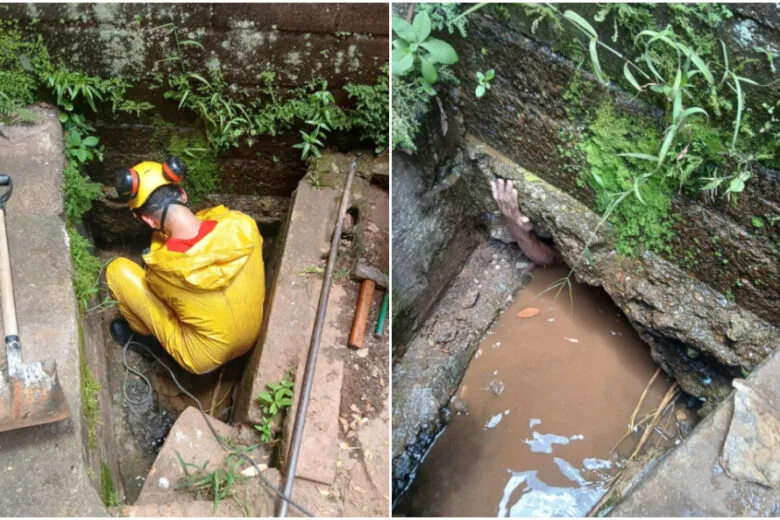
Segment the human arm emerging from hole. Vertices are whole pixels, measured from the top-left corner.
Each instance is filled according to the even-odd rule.
[[[502,179],[491,181],[492,194],[501,212],[507,219],[510,232],[512,236],[529,259],[538,265],[554,265],[561,261],[560,255],[549,245],[538,238],[533,231],[533,226],[529,219],[520,213],[518,202],[518,192],[514,187],[512,181],[506,181]]]

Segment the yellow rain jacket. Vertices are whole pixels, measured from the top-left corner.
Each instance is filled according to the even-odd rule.
[[[262,321],[265,286],[262,253],[262,238],[253,219],[242,213],[218,206],[197,213],[197,219],[218,221],[214,229],[184,252],[169,251],[160,232],[154,234],[150,252],[144,256],[146,270],[127,259],[120,258],[109,264],[106,275],[110,291],[119,302],[119,308],[133,330],[141,334],[153,334],[173,358],[188,371],[197,374],[206,373],[251,350],[259,335]]]

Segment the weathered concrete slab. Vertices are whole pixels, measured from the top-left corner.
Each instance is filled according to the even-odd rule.
[[[315,371],[312,393],[307,411],[307,417],[295,476],[330,485],[334,482],[336,475],[336,465],[339,455],[339,425],[338,420],[341,397],[341,391],[344,374],[344,363],[342,357],[338,355],[338,349],[344,349],[347,341],[347,333],[339,327],[339,322],[333,317],[339,315],[340,304],[345,298],[345,289],[337,284],[331,290],[329,297],[328,312],[321,342],[317,365]]]
[[[692,436],[688,438],[627,494],[611,513],[612,516],[678,517],[683,516],[780,516],[780,489],[773,489],[750,482],[736,480],[727,476],[720,464],[721,453],[733,414],[733,399],[731,395],[718,409],[696,427]],[[780,399],[780,358],[776,353],[749,377],[748,381],[770,399],[776,402]],[[774,448],[780,453],[780,445]]]
[[[451,282],[429,317],[409,343],[403,358],[393,366],[393,417],[392,421],[393,497],[397,499],[414,476],[421,459],[443,425],[440,410],[448,404],[483,336],[501,310],[510,303],[515,292],[527,284],[529,277],[522,274],[531,265],[517,246],[483,241],[471,254],[464,267]]]
[[[306,269],[320,266],[323,251],[327,251],[330,235],[337,211],[339,190],[331,187],[315,188],[307,181],[301,181],[292,201],[277,275],[266,296],[269,303],[262,332],[256,349],[252,354],[242,387],[241,396],[237,404],[235,416],[237,422],[260,423],[262,413],[253,399],[265,389],[267,383],[280,381],[290,370],[302,370],[314,323],[318,298],[322,284],[322,277],[306,274]]]
[[[12,174],[14,191],[7,208],[7,224],[23,359],[25,362],[49,360],[56,362],[59,379],[73,414],[69,420],[0,434],[0,510],[7,516],[101,516],[107,514],[88,478],[84,458],[85,433],[81,413],[77,313],[71,280],[71,265],[68,241],[63,219],[62,172],[64,164],[62,132],[56,111],[36,107],[39,122],[29,125],[2,126],[6,139],[0,137],[0,173]],[[4,360],[4,348],[0,357]]]
[[[140,495],[136,503],[126,509],[128,516],[142,517],[153,516],[215,516],[224,517],[245,516],[245,513],[234,500],[223,500],[215,513],[212,501],[203,499],[196,501],[194,490],[176,489],[183,481],[185,473],[178,457],[180,456],[183,461],[201,466],[208,461],[207,471],[214,471],[223,464],[228,454],[220,445],[197,408],[189,406],[179,417],[170,432],[154,464],[147,477]],[[259,516],[264,516],[272,513],[273,502],[270,497],[259,492],[259,483],[252,482],[247,484],[249,491],[246,496],[251,497],[251,512]],[[236,435],[232,427],[211,417],[210,420],[219,435],[226,439],[234,439]],[[250,466],[248,462],[240,464],[241,470]]]

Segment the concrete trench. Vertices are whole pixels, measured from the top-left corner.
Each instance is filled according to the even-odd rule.
[[[449,422],[459,409],[456,394],[481,342],[486,339],[504,310],[526,286],[531,265],[511,239],[491,205],[488,182],[496,177],[514,180],[520,195],[521,211],[532,219],[538,232],[552,240],[569,265],[574,265],[599,218],[585,206],[467,133],[449,155],[460,178],[438,199],[435,211],[423,190],[410,193],[401,185],[411,174],[425,181],[429,174],[419,162],[402,158],[395,163],[393,177],[404,197],[414,202],[399,211],[410,215],[395,221],[394,243],[402,256],[406,246],[424,238],[442,248],[439,252],[428,250],[432,258],[414,274],[437,288],[417,305],[415,327],[397,333],[407,341],[394,345],[393,390],[393,499],[396,512],[404,515],[433,514],[432,495],[422,495],[418,500],[429,508],[410,508],[407,492],[421,493],[421,488],[413,486],[441,435],[446,435]],[[576,280],[604,289],[638,333],[667,377],[683,389],[677,401],[688,418],[680,425],[677,443],[644,450],[619,478],[615,493],[601,512],[617,515],[707,513],[714,514],[771,514],[779,504],[777,492],[755,484],[727,478],[719,464],[719,452],[710,443],[722,443],[728,429],[731,403],[730,380],[743,375],[729,365],[748,366],[754,371],[747,381],[757,381],[770,396],[780,388],[761,374],[771,372],[779,362],[772,354],[780,336],[777,329],[648,251],[635,265],[618,260],[605,232],[591,243],[592,263],[576,268]],[[673,326],[676,308],[690,307],[689,300],[711,310],[698,314],[702,321]],[[686,464],[694,464],[703,474],[692,484],[671,476]],[[706,330],[724,331],[710,351],[697,339]],[[668,480],[676,483],[675,501],[654,507],[658,493],[669,493],[675,484],[662,484]],[[753,323],[744,337],[729,332],[733,324],[743,318]],[[701,498],[714,485],[718,502],[710,504]],[[653,303],[653,287],[661,288],[666,304]],[[741,352],[743,361],[729,362],[733,352]],[[695,429],[696,416],[708,418]],[[396,281],[411,274],[395,271]],[[657,434],[653,433],[647,446],[656,442]],[[450,220],[459,212],[463,220]],[[485,509],[476,514],[496,514]]]
[[[256,349],[208,375],[194,376],[176,366],[172,367],[179,382],[199,399],[207,413],[222,423],[233,425],[229,435],[242,445],[260,443],[252,425],[260,421],[259,409],[254,398],[270,382],[279,381],[290,369],[302,374],[314,313],[302,316],[296,302],[313,311],[321,282],[317,276],[303,275],[307,266],[321,264],[340,197],[339,183],[343,183],[352,155],[327,152],[319,163],[326,183],[322,189],[313,189],[308,180],[301,180],[292,197],[225,194],[206,194],[194,209],[221,204],[244,212],[254,218],[264,239],[264,259],[266,266],[266,295],[263,330]],[[116,309],[86,314],[82,322],[86,356],[101,387],[99,399],[100,420],[97,425],[98,444],[86,455],[93,467],[108,467],[113,475],[120,506],[134,516],[154,513],[149,507],[170,503],[170,497],[155,495],[159,476],[147,485],[147,476],[157,474],[157,468],[168,461],[161,450],[179,416],[195,403],[181,392],[164,369],[154,361],[132,352],[127,352],[128,364],[145,375],[151,383],[151,396],[141,404],[130,403],[146,398],[148,385],[139,378],[127,373],[122,364],[122,351],[109,336],[108,325],[119,314]],[[329,404],[318,404],[324,396],[340,391],[344,370],[329,352],[344,334],[344,321],[339,318],[326,328],[325,351],[320,358],[307,429],[318,429],[319,444],[334,441],[331,446],[310,446],[312,435],[305,436],[298,474],[326,483],[335,481],[336,473],[332,459],[338,428],[339,400],[329,399]],[[344,241],[364,240],[366,222],[377,219],[375,212],[364,213],[370,198],[382,193],[386,181],[381,164],[367,154],[368,159],[361,159],[350,211],[355,222],[347,227]],[[95,254],[104,262],[116,256],[126,256],[139,263],[144,240],[133,237],[122,244],[121,237],[100,234],[92,237],[98,247]],[[288,412],[280,442],[272,447],[262,446],[252,454],[256,462],[279,469],[283,463],[295,412]],[[329,316],[346,314],[343,291],[336,287],[330,303]],[[277,336],[285,334],[291,319],[300,322],[295,343]],[[266,492],[259,505],[269,514],[273,511],[273,497]],[[101,292],[90,304],[95,305],[109,294],[102,279]],[[301,286],[303,290],[294,296],[287,287],[288,283]],[[120,203],[103,201],[113,212]],[[331,373],[335,370],[339,372],[338,380],[330,384]],[[296,396],[302,382],[296,377]],[[232,508],[222,514],[236,514]]]
[[[158,365],[128,351],[129,364],[152,381],[152,399],[140,406],[128,403],[123,388],[122,350],[110,338],[107,325],[119,313],[115,308],[103,309],[99,304],[107,294],[103,279],[85,314],[78,314],[73,296],[70,262],[47,265],[57,257],[70,258],[62,218],[62,131],[56,110],[38,108],[39,121],[32,125],[13,125],[2,129],[12,144],[0,150],[0,169],[14,172],[15,194],[9,209],[9,228],[24,360],[54,360],[73,415],[69,420],[0,435],[3,486],[15,492],[2,494],[3,511],[29,516],[52,515],[211,516],[214,504],[176,488],[183,474],[176,452],[187,454],[193,462],[219,464],[226,456],[191,405]],[[379,514],[386,509],[387,470],[386,439],[388,374],[377,369],[386,366],[390,340],[368,334],[362,354],[344,348],[360,285],[349,277],[349,269],[359,258],[387,271],[388,223],[387,158],[329,151],[311,167],[320,180],[319,188],[302,178],[291,197],[208,194],[196,208],[222,203],[251,215],[264,235],[267,286],[264,331],[254,351],[211,374],[198,378],[175,368],[178,380],[200,399],[221,433],[243,447],[260,442],[253,426],[260,418],[255,396],[291,368],[296,375],[302,373],[322,279],[305,268],[323,265],[341,194],[340,187],[353,159],[359,162],[338,268],[343,271],[333,288],[293,496],[315,514]],[[274,449],[259,448],[251,454],[272,484],[279,486],[293,416],[290,412]],[[139,262],[144,239],[89,234],[89,221],[82,231],[98,245],[94,252],[103,262],[120,254]],[[219,508],[218,515],[273,514],[275,498],[257,479],[250,479],[247,491],[252,498],[244,507],[230,501]],[[126,394],[136,401],[147,393],[146,385],[130,375]],[[360,421],[346,438],[339,419],[358,409]],[[376,323],[383,293],[377,290],[368,319]],[[29,210],[46,206],[52,217],[29,218]],[[94,416],[84,411],[83,402],[96,399]],[[85,397],[85,385],[98,388],[96,396]],[[53,308],[40,308],[40,291]],[[60,351],[47,348],[51,343],[63,343]],[[53,474],[73,474],[69,479],[54,478]],[[302,379],[296,376],[296,394]]]
[[[442,92],[441,102],[423,121],[415,156],[396,151],[393,166],[394,343],[393,348],[393,500],[397,515],[422,513],[403,504],[405,496],[457,412],[457,393],[481,340],[487,336],[502,311],[527,283],[523,259],[516,245],[504,245],[510,238],[490,194],[489,181],[498,178],[513,180],[519,192],[520,210],[533,221],[536,232],[553,243],[569,266],[576,265],[576,280],[604,290],[631,324],[669,380],[677,383],[683,392],[677,401],[687,404],[700,421],[677,446],[644,454],[622,476],[611,499],[598,513],[618,516],[775,515],[780,501],[778,491],[725,474],[720,455],[733,413],[732,379],[745,378],[772,399],[780,395],[780,386],[769,378],[780,362],[774,352],[780,340],[774,300],[776,259],[769,243],[759,243],[743,223],[754,204],[777,208],[777,171],[761,171],[739,208],[709,207],[681,196],[674,207],[688,216],[685,226],[702,230],[719,223],[718,244],[731,235],[723,254],[732,259],[746,247],[758,257],[766,275],[755,297],[725,297],[725,271],[745,266],[722,268],[705,262],[692,272],[646,250],[631,260],[618,255],[607,225],[591,241],[589,262],[578,262],[600,216],[593,212],[591,193],[575,184],[572,175],[563,169],[555,145],[563,145],[557,132],[565,123],[563,101],[550,94],[562,91],[574,72],[572,64],[550,52],[543,37],[532,35],[519,13],[502,22],[491,16],[474,16],[467,39],[442,37],[455,45],[461,59],[457,67],[465,85]],[[484,48],[502,79],[485,98],[475,102],[465,93],[474,88],[472,71],[484,69]],[[500,511],[497,507],[480,513],[489,516]],[[617,104],[626,103],[618,91]]]

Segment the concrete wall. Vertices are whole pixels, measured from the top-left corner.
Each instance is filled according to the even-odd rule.
[[[62,56],[69,66],[104,76],[143,76],[151,72],[165,71],[162,61],[176,48],[174,40],[168,29],[158,27],[171,22],[177,29],[180,40],[191,39],[201,43],[207,51],[190,46],[187,54],[194,70],[210,66],[220,66],[227,81],[241,88],[255,86],[257,74],[264,71],[275,71],[280,84],[292,87],[307,82],[314,74],[327,80],[333,89],[350,82],[373,83],[381,65],[387,61],[388,39],[388,6],[384,4],[285,4],[281,3],[259,4],[170,4],[146,3],[124,4],[30,4],[8,4],[7,16],[27,21],[38,20],[35,29],[43,34],[51,52]]]

